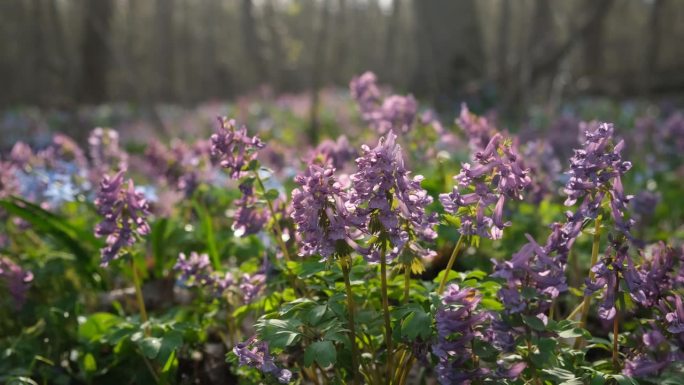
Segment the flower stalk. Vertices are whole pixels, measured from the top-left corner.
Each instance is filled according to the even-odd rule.
[[[388,299],[386,259],[386,253],[384,248],[382,248],[380,257],[381,277],[381,291],[383,312],[385,327],[385,336],[387,352],[386,381],[385,379],[386,384],[390,384],[392,373],[393,354],[392,347],[392,334]]]
[[[442,294],[444,290],[449,274],[455,262],[456,258],[459,253],[463,243],[464,239],[463,233],[461,234],[451,254],[450,258],[446,267],[438,288],[437,293]]]
[[[600,244],[601,230],[601,217],[599,214],[594,221],[594,233],[593,238],[591,260],[589,274],[589,279],[593,280],[595,275],[591,268],[598,262],[598,256]],[[582,304],[580,322],[580,328],[585,328],[591,301],[591,295],[585,294]],[[577,350],[582,342],[582,337],[578,337],[575,342],[575,347]]]
[[[350,276],[351,258],[347,257],[340,261],[340,265],[342,270],[345,286],[347,298],[348,318],[350,339],[352,347],[353,383],[355,385],[359,385],[358,373],[359,365],[358,361],[359,357],[358,348],[356,342],[355,319],[354,320],[355,309],[355,305],[354,303],[350,280]]]
[[[148,319],[147,313],[145,305],[142,291],[141,282],[136,268],[134,259],[131,257],[131,267],[136,298],[141,318],[143,323],[147,323]],[[149,336],[150,334],[149,328],[145,325],[145,334]]]

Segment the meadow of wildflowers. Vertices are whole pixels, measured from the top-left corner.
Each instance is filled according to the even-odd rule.
[[[411,95],[393,95],[378,85],[375,75],[367,72],[350,81],[350,99],[328,90],[323,96],[323,120],[330,137],[316,144],[302,140],[304,120],[296,96],[283,97],[270,104],[227,108],[232,116],[215,116],[218,108],[198,109],[200,118],[179,124],[189,133],[156,138],[133,135],[124,140],[114,129],[93,128],[83,148],[63,133],[29,144],[17,140],[0,160],[0,383],[17,384],[376,384],[684,384],[684,183],[684,120],[680,111],[619,118],[614,122],[584,121],[568,113],[509,133],[491,116],[477,116],[463,104],[452,123],[423,106]]]

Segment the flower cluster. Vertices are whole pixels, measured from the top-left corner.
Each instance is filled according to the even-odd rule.
[[[329,164],[336,169],[342,169],[353,159],[358,155],[357,151],[351,146],[346,136],[342,135],[335,141],[328,139],[325,140],[320,143],[309,157],[309,163],[318,161],[322,164]]]
[[[581,198],[587,201],[586,210],[576,213],[584,217],[595,218],[597,210],[606,194],[610,194],[611,214],[616,225],[627,235],[631,222],[624,219],[624,212],[631,197],[624,194],[620,177],[631,168],[631,162],[622,160],[621,153],[624,146],[623,140],[613,146],[613,124],[604,123],[598,124],[586,124],[583,128],[585,138],[583,148],[574,150],[574,154],[570,161],[569,179],[564,190],[567,195],[566,206],[574,205]]]
[[[6,257],[0,257],[0,277],[5,283],[17,309],[21,308],[25,302],[28,290],[33,279],[33,275],[31,271],[24,270],[23,268],[8,258]]]
[[[15,194],[19,191],[20,187],[17,180],[15,172],[17,172],[14,165],[10,162],[0,160],[0,198],[8,197]]]
[[[377,146],[372,149],[365,145],[362,148],[363,154],[356,161],[358,168],[357,172],[351,176],[352,186],[347,206],[350,212],[350,221],[358,226],[360,230],[370,235],[379,235],[380,241],[373,244],[365,254],[370,261],[377,261],[381,252],[389,251],[387,260],[393,260],[407,245],[413,252],[425,257],[431,256],[432,252],[419,246],[415,241],[435,239],[437,235],[433,228],[437,221],[436,216],[428,214],[425,209],[433,200],[421,186],[422,176],[410,177],[410,172],[405,168],[400,146],[396,142],[397,137],[390,131],[386,137],[381,138]],[[385,244],[388,240],[390,245]]]
[[[236,345],[232,350],[238,359],[239,365],[256,368],[265,374],[273,375],[281,383],[289,383],[292,378],[292,374],[289,370],[280,368],[276,365],[273,357],[270,353],[268,343],[263,341],[258,341],[255,336],[244,342]]]
[[[669,302],[674,302],[673,306],[663,299],[656,307],[664,316],[659,322],[649,321],[643,329],[640,340],[635,344],[637,348],[629,354],[624,364],[623,374],[634,377],[647,377],[657,375],[674,363],[680,363],[684,361],[684,307],[680,296],[676,295],[668,298]]]
[[[93,170],[94,178],[100,178],[101,175],[109,173],[113,170],[122,170],[128,168],[128,154],[120,148],[119,141],[119,135],[117,131],[111,129],[98,127],[91,132],[88,139],[89,151]]]
[[[643,262],[636,270],[637,277],[636,284],[630,294],[633,300],[645,307],[650,307],[654,306],[670,291],[680,286],[684,286],[684,282],[677,282],[677,277],[674,273],[681,270],[682,266],[681,260],[684,256],[681,249],[679,250],[666,246],[662,241],[652,247],[650,254],[645,256]]]
[[[532,180],[530,192],[527,196],[531,196],[534,202],[539,202],[546,197],[555,194],[562,169],[562,167],[551,146],[547,141],[539,139],[525,143],[522,152],[522,158],[530,173]]]
[[[435,316],[437,332],[437,342],[433,347],[433,353],[438,357],[439,362],[436,368],[438,380],[445,385],[466,383],[482,376],[482,369],[473,364],[474,352],[472,348],[473,341],[484,339],[483,331],[486,323],[490,321],[491,316],[488,312],[476,311],[482,295],[476,290],[471,288],[461,288],[455,284],[451,284],[445,291],[442,297],[442,306]]]
[[[149,213],[148,204],[142,193],[136,191],[132,180],[124,181],[124,172],[120,171],[113,177],[105,176],[101,182],[95,201],[98,211],[104,218],[95,228],[95,235],[101,237],[105,236],[107,245],[101,250],[103,266],[107,266],[111,261],[119,256],[122,248],[133,245],[136,241],[135,234],[143,236],[148,234],[150,230],[147,220]]]
[[[475,152],[483,150],[491,140],[499,131],[491,124],[486,117],[479,116],[471,113],[466,104],[462,104],[460,114],[456,121],[458,125],[462,128],[468,138],[471,150]]]
[[[301,255],[319,255],[326,259],[335,255],[348,254],[350,250],[347,241],[350,237],[348,225],[348,214],[344,204],[347,196],[334,176],[335,169],[329,166],[323,167],[315,165],[310,165],[304,174],[299,175],[294,179],[301,187],[292,191],[292,216],[301,237]]]
[[[238,128],[234,119],[219,118],[219,126],[217,132],[211,135],[211,153],[214,157],[218,158],[220,166],[225,168],[229,171],[231,178],[238,179],[245,166],[252,160],[256,158],[257,151],[266,146],[257,136],[249,137],[247,133],[247,128],[243,125]]]
[[[545,317],[544,313],[548,311],[553,300],[568,288],[565,278],[564,269],[565,265],[561,258],[550,254],[554,251],[553,236],[545,247],[540,246],[531,236],[527,235],[528,241],[509,261],[495,262],[495,271],[491,276],[502,278],[505,282],[499,293],[501,299],[505,306],[508,313],[523,313],[529,316],[536,316]]]
[[[527,365],[524,361],[506,365],[503,360],[497,360],[495,370],[490,369],[482,362],[478,360],[474,347],[476,343],[490,343],[494,346],[501,345],[500,336],[491,331],[496,328],[497,321],[492,313],[477,308],[482,296],[475,288],[461,288],[455,284],[451,284],[443,293],[441,306],[435,316],[437,332],[437,340],[432,349],[439,361],[435,368],[438,379],[442,385],[450,385],[480,383],[484,381],[499,381],[517,378]],[[505,334],[510,337],[510,333]]]
[[[201,182],[208,179],[208,175],[211,171],[210,167],[208,142],[204,141],[198,141],[193,146],[189,146],[183,142],[178,140],[173,140],[168,148],[159,141],[153,141],[148,147],[145,153],[145,158],[151,175],[163,178],[165,183],[178,191],[183,192],[185,196],[191,196]]]
[[[635,268],[632,260],[628,253],[628,246],[616,239],[612,241],[611,247],[599,261],[599,262],[590,269],[594,275],[594,280],[587,279],[585,291],[585,295],[589,296],[598,291],[605,288],[602,302],[599,306],[598,315],[601,319],[608,320],[612,320],[617,314],[615,303],[619,294],[621,278],[624,281],[630,293],[634,293],[643,283]]]
[[[372,72],[367,72],[353,79],[350,84],[351,95],[356,100],[364,120],[367,123],[380,134],[383,135],[390,131],[407,132],[411,130],[416,119],[418,106],[414,97],[410,95],[406,96],[394,95],[388,97],[381,101],[381,94],[377,84],[377,78]]]
[[[509,226],[503,219],[503,209],[506,198],[522,200],[522,193],[530,184],[531,180],[518,155],[500,134],[496,134],[482,151],[477,152],[474,158],[476,162],[474,166],[467,163],[463,164],[462,170],[454,179],[457,183],[450,194],[440,194],[440,200],[446,212],[461,218],[460,232],[464,235],[477,235],[487,238],[498,239],[502,237],[504,227]]]
[[[255,234],[262,230],[269,219],[269,214],[264,208],[255,194],[252,180],[246,180],[238,186],[242,196],[237,200],[234,203],[237,208],[233,216],[233,220],[232,229],[235,235],[239,237],[247,235]]]
[[[265,273],[259,272],[252,274],[243,274],[239,282],[235,280],[233,275],[229,272],[223,273],[214,270],[207,254],[199,254],[196,252],[191,252],[190,256],[180,253],[174,268],[180,275],[180,279],[187,287],[198,287],[206,290],[215,296],[220,296],[229,290],[238,294],[244,303],[250,303],[260,295],[265,287]]]

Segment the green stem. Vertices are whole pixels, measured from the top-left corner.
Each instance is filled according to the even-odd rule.
[[[410,264],[406,264],[404,270],[404,300],[404,304],[407,304],[409,302],[410,290],[411,267],[411,265]]]
[[[355,321],[354,317],[355,309],[352,290],[350,282],[350,274],[351,258],[347,257],[345,259],[340,261],[341,268],[343,273],[344,280],[347,297],[348,319],[350,334],[350,339],[352,346],[353,384],[358,385],[359,383],[358,375],[359,371],[359,365],[358,361],[359,357],[356,341]]]
[[[148,318],[143,296],[140,279],[138,275],[137,269],[135,265],[134,257],[131,257],[131,266],[136,297],[138,304],[139,310],[143,323],[147,323]],[[149,330],[147,326],[145,328],[145,332],[149,337]]]
[[[284,257],[286,261],[292,261],[287,246],[283,240],[283,232],[277,219],[275,210],[273,204],[270,199],[266,199],[267,205],[269,209],[271,216],[273,219],[273,227],[275,234],[276,241],[281,249]],[[258,183],[263,193],[267,192],[261,178],[258,170],[254,172],[256,180]]]
[[[411,369],[415,360],[415,357],[411,355],[406,363],[399,379],[399,381],[398,385],[403,385],[405,384]]]
[[[624,306],[618,307],[617,302],[615,305],[616,309],[616,313],[613,320],[613,338],[612,357],[612,361],[615,372],[619,374],[619,354],[618,350],[619,346],[619,323],[620,309],[625,307]],[[616,280],[617,284],[615,286],[614,293],[616,300],[619,296],[619,274],[616,270]]]
[[[442,278],[437,292],[438,294],[442,294],[444,289],[450,272],[453,266],[464,240],[463,234],[461,234],[453,250]]]
[[[594,222],[595,226],[594,231],[590,269],[588,275],[590,280],[593,280],[595,275],[592,270],[593,266],[597,263],[600,243],[601,229],[601,217],[599,214]],[[583,300],[580,321],[580,328],[585,328],[591,301],[591,295],[585,295]],[[575,349],[578,349],[581,345],[583,340],[582,337],[578,337],[575,342]]]
[[[383,247],[380,258],[381,276],[381,290],[383,311],[385,327],[385,340],[387,351],[387,362],[385,383],[389,385],[391,380],[392,372],[392,362],[393,358],[392,343],[392,336],[388,297],[386,259],[386,253]]]

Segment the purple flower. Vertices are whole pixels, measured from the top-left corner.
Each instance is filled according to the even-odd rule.
[[[437,332],[437,342],[433,347],[433,353],[439,358],[439,363],[436,367],[437,377],[441,384],[446,385],[463,383],[477,378],[480,372],[468,363],[473,360],[474,353],[471,348],[473,339],[482,339],[482,329],[490,317],[488,313],[475,311],[481,299],[481,295],[477,290],[468,288],[461,289],[457,284],[451,284],[445,291],[442,297],[442,306],[435,316]]]
[[[193,251],[189,257],[182,253],[180,253],[174,269],[181,273],[181,278],[189,286],[204,286],[208,284],[213,284],[212,274],[213,272],[209,258],[207,254],[199,254]]]
[[[460,114],[456,121],[456,122],[464,131],[469,140],[470,149],[475,152],[483,150],[492,139],[496,135],[498,131],[485,117],[481,117],[471,113],[465,103],[462,104]]]
[[[327,139],[320,143],[309,157],[308,163],[316,162],[318,161],[321,165],[329,164],[336,169],[343,169],[348,162],[356,157],[358,153],[350,144],[346,136],[342,135],[335,141]]]
[[[643,263],[635,270],[638,277],[638,284],[635,286],[630,294],[633,300],[645,307],[649,308],[656,305],[670,290],[674,289],[677,285],[675,273],[681,255],[679,255],[678,250],[668,247],[662,242],[652,246],[650,253],[644,257]]]
[[[504,285],[499,291],[499,295],[509,314],[516,313],[524,313],[531,316],[538,316],[543,314],[550,308],[552,300],[558,297],[560,293],[567,290],[567,286],[564,271],[564,262],[561,258],[550,255],[555,251],[557,233],[552,233],[546,247],[541,247],[530,235],[526,235],[529,242],[513,255],[510,261],[495,262],[495,270],[492,276],[501,278],[505,280]],[[523,295],[524,290],[533,290],[535,295]]]
[[[147,220],[149,213],[148,204],[142,193],[136,191],[132,180],[128,180],[127,187],[124,183],[124,172],[120,171],[112,178],[105,176],[102,181],[95,201],[99,214],[105,218],[95,227],[95,236],[100,237],[106,236],[106,246],[101,250],[102,258],[102,266],[107,266],[110,261],[118,257],[122,248],[133,245],[136,241],[135,234],[142,236],[148,234],[150,230]]]
[[[364,120],[368,121],[373,119],[372,115],[373,115],[380,103],[381,93],[377,85],[377,78],[375,74],[371,72],[366,72],[358,77],[354,77],[350,83],[350,90],[352,98],[357,102]]]
[[[620,154],[624,146],[624,141],[620,141],[617,145],[613,145],[613,125],[608,123],[587,124],[584,131],[585,138],[582,149],[576,149],[570,161],[572,166],[568,172],[570,178],[565,187],[565,192],[568,196],[565,203],[568,206],[573,205],[579,199],[588,195],[594,195],[609,188],[615,179],[618,178],[631,168],[631,162],[623,161]],[[622,195],[621,199],[628,199]],[[619,190],[618,195],[623,194]]]
[[[153,141],[148,147],[145,153],[145,159],[151,176],[157,178],[161,177],[169,185],[173,188],[184,193],[186,197],[191,196],[201,182],[209,179],[209,174],[211,170],[211,164],[205,143],[201,141],[192,146],[190,146],[179,140],[173,140],[168,150],[161,142]]]
[[[16,175],[17,170],[12,162],[0,161],[0,198],[4,198],[12,195],[16,195],[20,191],[20,187]]]
[[[381,135],[383,135],[391,131],[401,132],[405,133],[411,130],[415,121],[418,107],[415,99],[410,95],[406,96],[392,95],[381,101],[381,93],[377,85],[377,77],[371,72],[366,72],[360,76],[353,78],[350,84],[351,95],[356,101],[360,109],[363,120],[367,123]]]
[[[301,187],[292,191],[292,217],[296,225],[302,243],[301,250],[301,255],[319,255],[326,259],[335,255],[345,255],[351,251],[347,243],[351,239],[348,216],[345,204],[347,196],[334,176],[334,168],[329,166],[323,167],[315,165],[310,165],[305,173],[297,176],[295,180]]]
[[[189,257],[180,252],[177,262],[173,268],[180,273],[180,279],[189,287],[197,287],[207,289],[213,296],[220,296],[228,290],[237,290],[237,286],[232,274],[229,272],[222,274],[214,270],[207,254],[199,254],[193,251]]]
[[[539,139],[526,143],[522,155],[523,162],[528,169],[531,176],[531,190],[530,194],[535,202],[539,202],[548,196],[555,194],[557,189],[557,184],[561,173],[562,167],[549,142]]]
[[[634,292],[643,285],[642,279],[637,272],[628,253],[628,246],[623,244],[620,240],[613,240],[609,250],[605,254],[591,269],[594,275],[594,280],[587,279],[585,291],[585,295],[589,296],[598,291],[604,289],[604,297],[599,307],[598,314],[601,319],[606,320],[612,320],[617,313],[615,305],[616,298],[619,293],[620,287],[619,283],[623,279],[630,292]]]
[[[461,218],[461,235],[476,235],[493,239],[500,239],[503,233],[503,229],[511,224],[503,221],[503,209],[506,198],[517,199],[522,199],[522,193],[529,185],[531,181],[518,156],[513,150],[510,144],[505,144],[501,135],[496,134],[482,151],[478,152],[475,156],[475,166],[465,163],[460,173],[453,178],[457,183],[450,194],[440,194],[440,200],[446,212]]]
[[[275,376],[280,383],[289,383],[293,374],[289,370],[278,368],[269,350],[268,343],[264,341],[258,341],[254,336],[244,342],[236,345],[233,349],[234,354],[237,356],[239,365],[244,366],[249,366],[258,369],[263,373]]]
[[[6,257],[0,257],[0,278],[4,281],[7,288],[14,301],[15,306],[18,311],[25,303],[30,284],[33,280],[33,276],[32,272],[24,269],[13,261]]]
[[[499,380],[516,378],[525,367],[525,362],[514,363],[507,367],[502,360],[497,361],[497,370],[492,370],[485,366],[485,362],[481,361],[478,366],[474,364],[475,354],[473,347],[475,343],[489,343],[496,347],[501,348],[502,344],[507,346],[503,351],[510,351],[507,345],[515,345],[509,340],[514,338],[509,330],[502,330],[501,335],[494,335],[493,330],[500,327],[491,312],[479,310],[478,305],[481,299],[481,294],[474,288],[460,288],[456,283],[447,287],[442,297],[442,303],[435,316],[437,332],[437,341],[433,346],[433,352],[439,361],[435,369],[437,377],[441,384],[446,385],[467,384],[481,382],[487,380]],[[506,337],[506,341],[501,340],[502,335]]]
[[[421,186],[422,176],[410,177],[410,172],[405,168],[400,146],[396,142],[397,137],[390,131],[386,137],[380,139],[378,145],[372,149],[365,145],[362,148],[362,156],[356,160],[358,171],[351,176],[352,186],[347,207],[352,222],[368,235],[380,235],[380,241],[375,243],[365,255],[370,260],[376,261],[381,250],[389,251],[388,260],[395,258],[404,248],[408,244],[421,240],[431,240],[436,238],[436,232],[432,229],[437,222],[435,214],[427,214],[425,209],[433,200]],[[431,251],[424,249],[424,256],[432,255]],[[384,242],[389,240],[390,246]]]
[[[684,304],[683,306],[681,296],[674,294],[675,309],[665,315],[665,319],[667,323],[667,330],[671,333],[675,334],[684,333]]]
[[[99,179],[102,175],[110,172],[113,170],[119,170],[126,169],[128,165],[128,154],[121,149],[119,145],[119,135],[117,131],[111,129],[98,127],[91,132],[88,139],[89,149],[89,154],[91,159],[93,170],[94,179]]]
[[[262,230],[269,218],[269,214],[264,208],[255,194],[253,188],[251,181],[245,181],[238,186],[242,194],[241,198],[233,202],[237,208],[233,217],[232,229],[237,237],[248,235],[255,234]]]
[[[15,143],[11,150],[8,158],[9,162],[17,166],[22,169],[31,164],[35,158],[35,156],[30,146],[22,141]]]
[[[671,363],[667,361],[663,361],[657,362],[653,360],[645,355],[638,355],[625,361],[624,368],[622,372],[624,374],[631,377],[643,377],[656,374],[662,370]]]
[[[241,292],[244,303],[250,303],[254,301],[261,293],[265,287],[266,274],[262,273],[257,273],[252,275],[248,274],[244,274],[241,279],[240,283],[238,287],[240,292]]]
[[[657,206],[661,199],[660,194],[648,191],[643,191],[636,194],[633,199],[631,203],[632,203],[633,212],[640,217],[649,217],[653,215]]]
[[[392,95],[384,100],[379,110],[375,111],[373,120],[371,122],[371,126],[374,127],[379,134],[384,134],[390,131],[397,131],[405,133],[412,129],[417,113],[417,102],[411,95],[407,96]]]
[[[257,151],[266,146],[257,136],[249,137],[247,133],[247,128],[243,125],[237,128],[235,120],[223,117],[219,119],[219,126],[216,133],[211,136],[211,154],[218,158],[221,166],[229,171],[231,178],[235,179],[239,178],[244,167],[251,161],[256,158]]]

